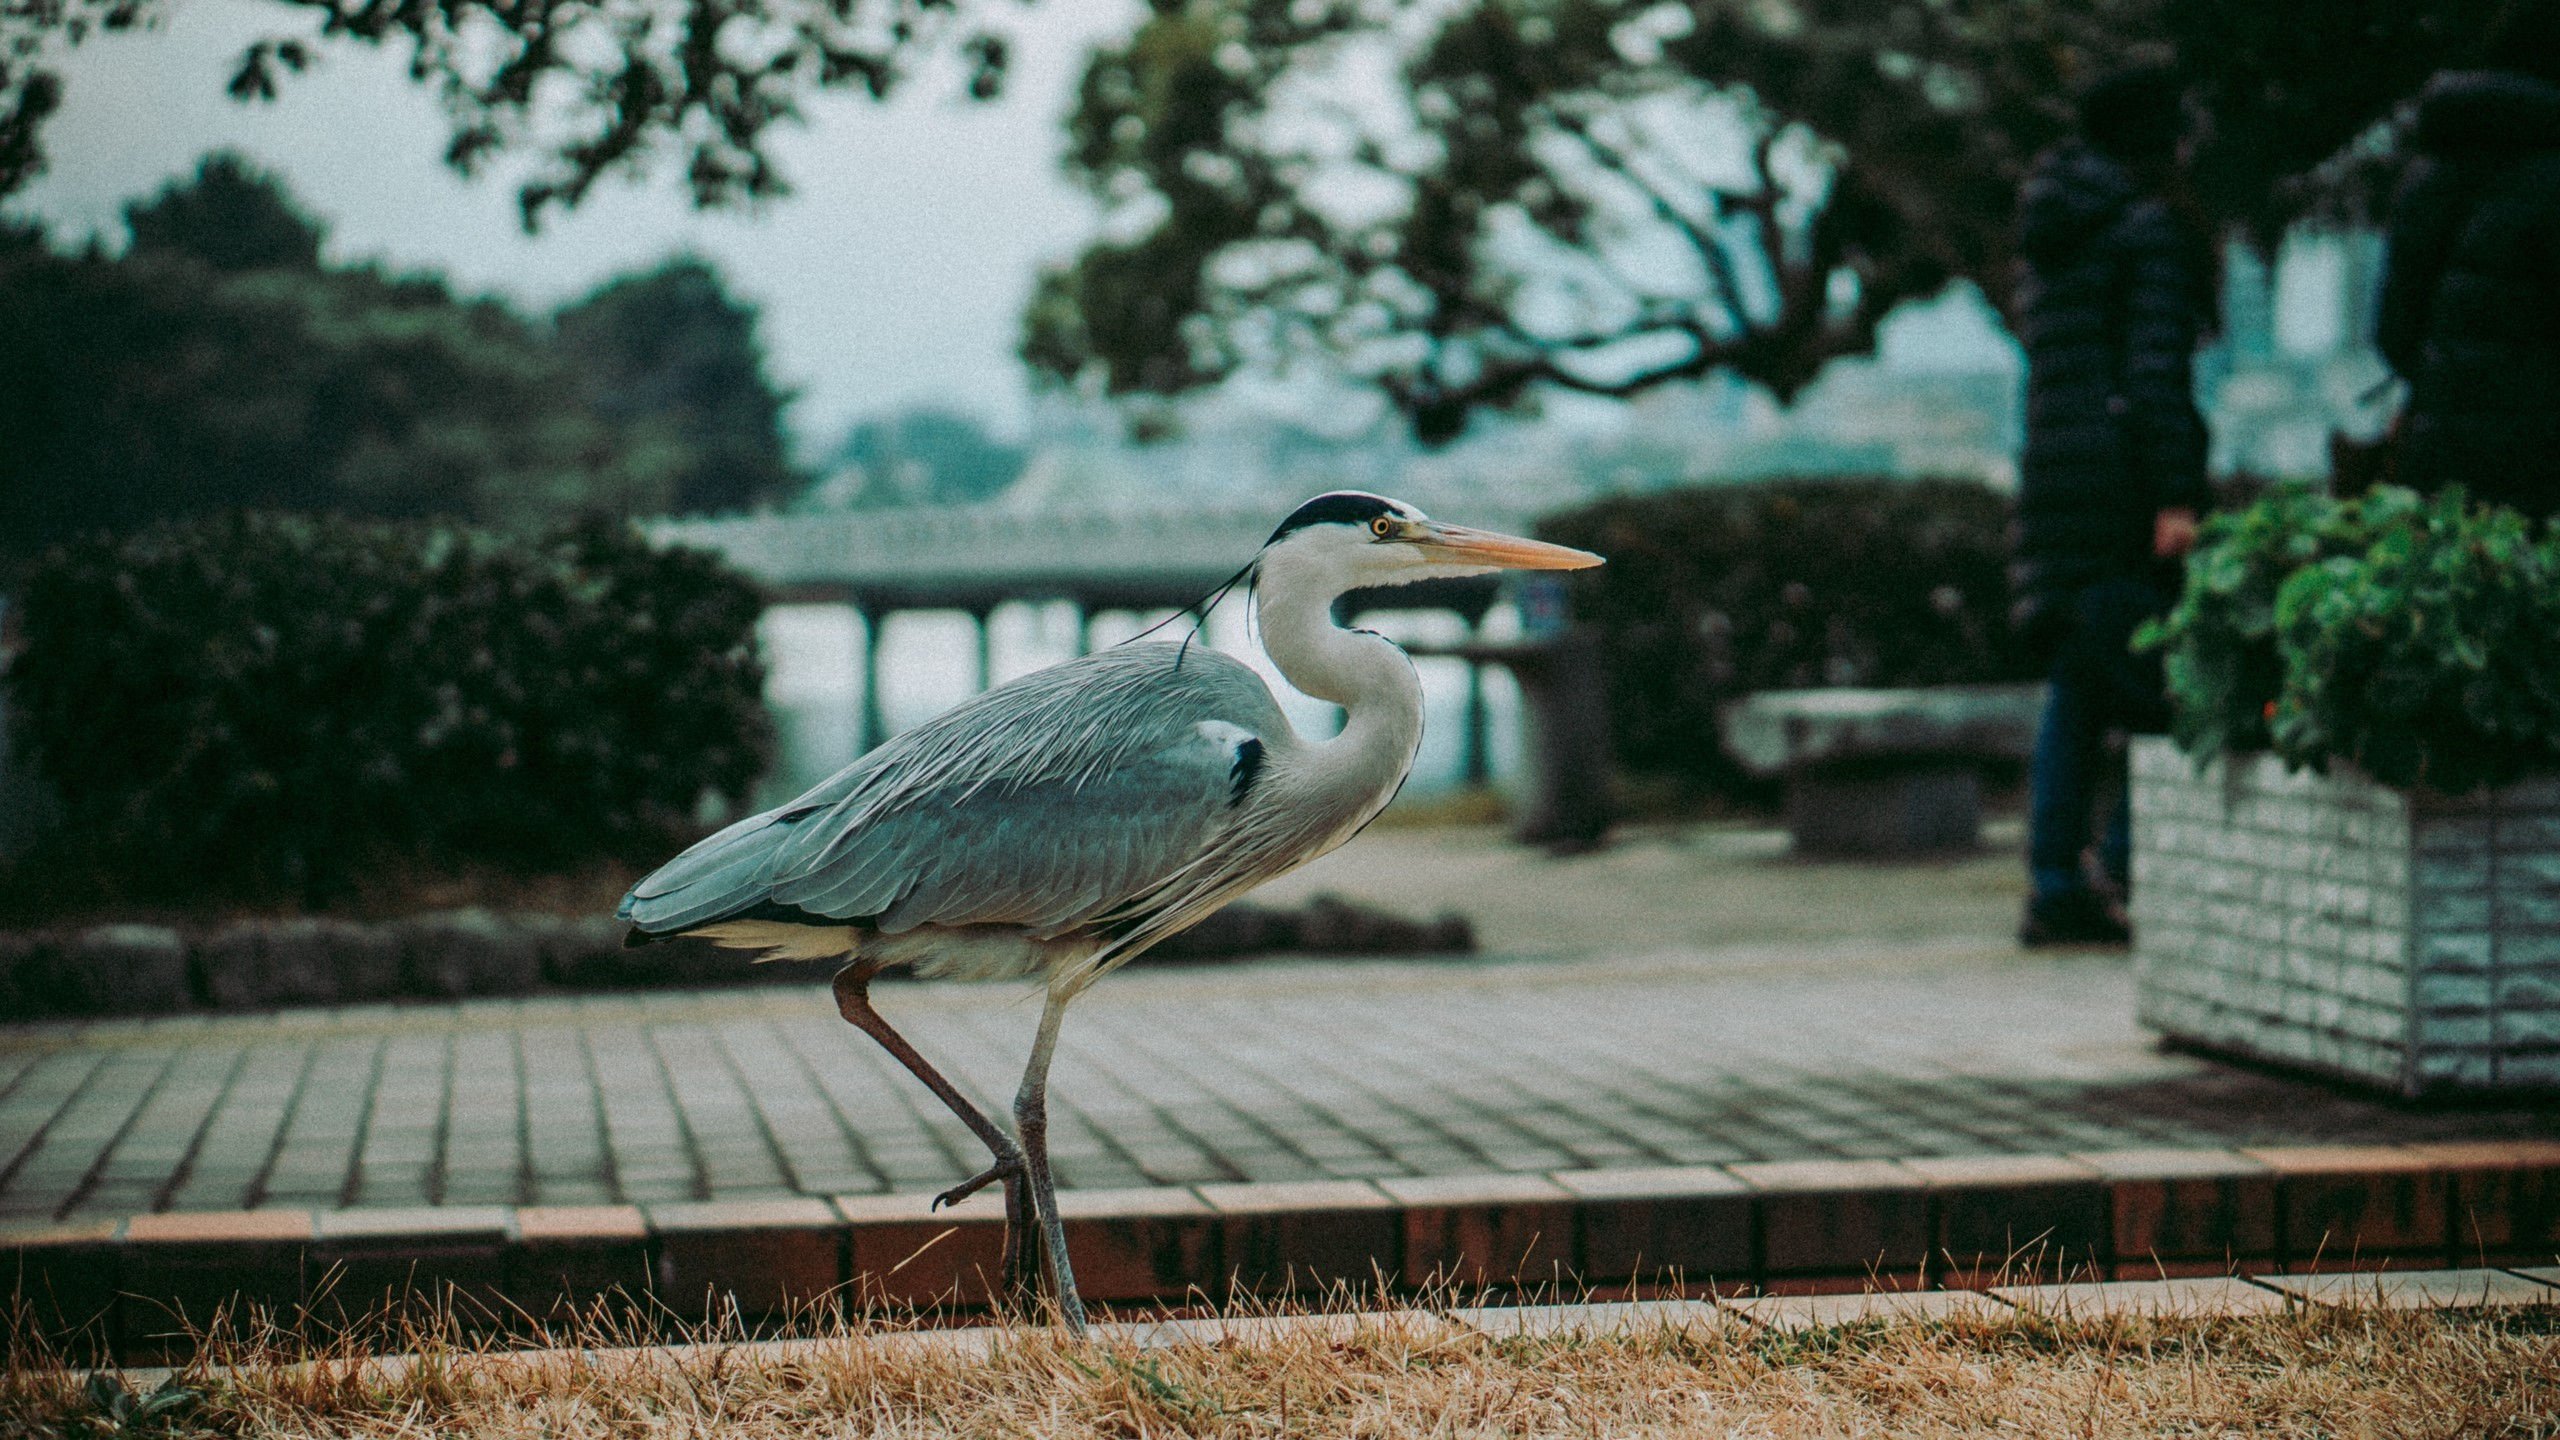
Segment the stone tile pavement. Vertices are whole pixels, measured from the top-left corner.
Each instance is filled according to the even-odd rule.
[[[1052,1090],[1052,1145],[1067,1188],[1417,1176],[1816,1158],[1951,1156],[2184,1146],[2560,1137],[2560,1112],[2546,1106],[2419,1111],[2156,1050],[2132,1024],[2131,974],[2118,956],[2033,957],[1979,935],[1676,947],[1578,958],[1545,954],[1413,962],[1272,961],[1223,969],[1129,969],[1082,998],[1069,1017]],[[0,1221],[251,1207],[580,1204],[931,1190],[978,1168],[976,1144],[917,1086],[839,1019],[821,988],[792,987],[366,1007],[0,1027]],[[983,1097],[1009,1097],[1038,1007],[1016,986],[884,984],[882,1009]]]

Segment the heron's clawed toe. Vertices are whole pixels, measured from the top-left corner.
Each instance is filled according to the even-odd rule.
[[[986,1170],[937,1195],[930,1208],[936,1211],[959,1203],[992,1183],[1013,1178],[1023,1173],[1023,1163],[1018,1157],[998,1161]]]

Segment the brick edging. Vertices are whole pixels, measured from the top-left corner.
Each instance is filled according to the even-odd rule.
[[[1262,1294],[1395,1284],[1619,1286],[1679,1281],[1767,1293],[1835,1291],[1868,1282],[1962,1288],[2067,1275],[2135,1279],[2289,1271],[2553,1263],[2560,1255],[2560,1140],[2418,1145],[2149,1150],[1894,1160],[1826,1160],[1646,1169],[1068,1192],[1060,1198],[1087,1297],[1119,1303],[1226,1297],[1233,1282]],[[754,1317],[839,1297],[896,1308],[984,1304],[1001,1243],[1001,1206],[988,1193],[935,1215],[923,1195],[810,1197],[630,1206],[170,1212],[106,1220],[0,1227],[0,1266],[49,1323],[73,1330],[101,1319],[127,1345],[167,1331],[173,1307],[199,1320],[228,1300],[351,1315],[409,1287],[455,1285],[499,1314],[544,1314],[618,1290],[697,1318],[718,1307]]]

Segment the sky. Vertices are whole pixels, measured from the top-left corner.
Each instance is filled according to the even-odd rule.
[[[243,106],[223,93],[234,59],[251,40],[297,28],[295,12],[264,0],[179,0],[152,34],[100,38],[67,56],[65,102],[44,133],[51,169],[6,208],[46,219],[58,236],[123,242],[122,203],[191,170],[205,151],[231,147],[284,177],[310,210],[331,225],[331,258],[442,270],[464,290],[499,292],[542,309],[685,248],[713,257],[739,293],[761,305],[772,374],[802,393],[792,417],[805,442],[828,445],[852,419],[914,403],[956,404],[1009,428],[1021,419],[1028,389],[1015,352],[1019,315],[1040,263],[1072,257],[1094,225],[1095,207],[1060,174],[1061,120],[1088,50],[1135,25],[1136,0],[1049,0],[1000,12],[1016,44],[1005,97],[992,105],[966,101],[950,69],[927,71],[885,105],[839,94],[813,99],[776,151],[797,192],[754,213],[695,213],[671,170],[634,185],[609,181],[533,238],[519,229],[512,173],[500,167],[466,182],[440,163],[447,130],[431,91],[407,81],[399,52],[328,43],[311,73],[286,79],[278,102]]]

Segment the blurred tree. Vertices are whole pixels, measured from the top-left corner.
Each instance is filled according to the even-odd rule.
[[[132,530],[154,519],[242,508],[313,510],[387,516],[455,515],[508,525],[665,509],[686,452],[656,430],[624,425],[579,400],[589,388],[548,330],[495,301],[456,299],[439,278],[318,267],[295,235],[319,234],[274,182],[209,162],[198,174],[218,200],[183,184],[132,210],[143,233],[126,256],[58,253],[32,228],[0,236],[0,572],[72,533]],[[262,244],[231,246],[207,215],[247,215]],[[250,269],[260,250],[280,263]]]
[[[325,227],[298,208],[281,184],[234,152],[206,155],[191,179],[169,181],[152,199],[128,203],[124,212],[135,255],[172,254],[191,256],[216,270],[228,272],[274,269],[317,270]]]
[[[519,187],[520,213],[531,230],[552,205],[574,207],[605,173],[648,166],[663,152],[677,152],[698,205],[746,203],[788,192],[767,148],[773,125],[799,118],[801,100],[811,90],[856,89],[876,99],[889,93],[918,53],[950,45],[964,62],[970,95],[989,99],[1000,90],[1010,52],[1002,34],[962,19],[963,0],[447,0],[432,4],[357,0],[271,0],[278,24],[295,32],[259,40],[240,55],[228,88],[240,100],[272,99],[285,77],[306,70],[324,46],[351,42],[403,51],[412,78],[434,88],[452,124],[445,160],[467,175],[510,146],[530,146],[543,154],[539,169]],[[62,51],[102,34],[132,31],[157,23],[163,0],[10,0],[0,6],[0,197],[14,192],[44,169],[41,128],[59,103],[63,83],[54,68]]]
[[[2345,187],[2352,148],[2437,66],[2461,62],[2499,9],[2556,0],[2077,0],[1465,0],[1435,8],[1369,0],[1160,0],[1128,43],[1094,54],[1070,122],[1069,170],[1107,206],[1102,239],[1042,280],[1026,316],[1024,354],[1038,372],[1118,396],[1173,395],[1309,357],[1384,393],[1428,443],[1455,438],[1475,411],[1531,404],[1542,386],[1616,397],[1726,369],[1790,398],[1836,357],[1867,351],[1885,314],[1961,279],[2004,295],[2013,191],[2030,158],[2067,128],[2071,85],[2104,65],[2174,56],[2211,123],[2195,159],[2196,196],[2214,220],[2265,236]],[[2343,153],[2322,186],[2299,178]]]
[[[1029,458],[1025,449],[999,441],[976,418],[955,411],[923,408],[856,424],[837,453],[837,464],[860,471],[862,486],[849,502],[864,506],[911,504],[970,504],[994,498],[1018,480]]]
[[[766,377],[756,308],[730,295],[719,273],[699,257],[679,256],[646,273],[617,278],[560,311],[555,321],[559,345],[586,385],[589,401],[606,419],[637,434],[655,434],[675,449],[672,504],[681,513],[728,513],[782,498],[806,484],[789,462],[781,415],[791,396],[777,390]]]

